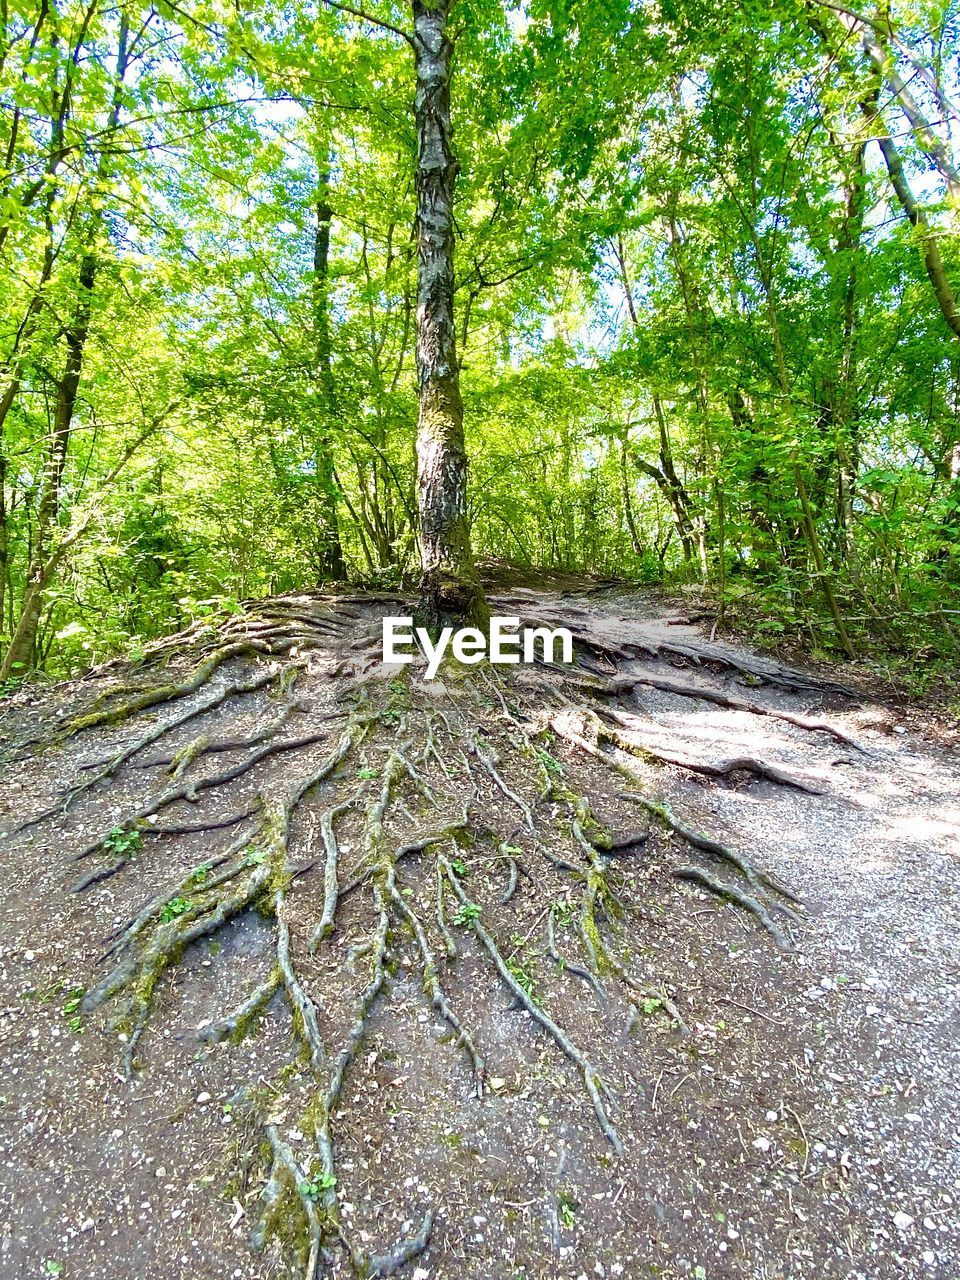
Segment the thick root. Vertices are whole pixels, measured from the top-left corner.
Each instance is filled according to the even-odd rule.
[[[602,1094],[609,1094],[597,1071],[562,1029],[532,998],[511,971],[495,941],[477,917],[468,924],[489,955],[500,977],[515,999],[550,1036],[569,1060],[579,1069],[584,1085],[594,1109],[601,1131],[617,1152],[622,1151],[622,1144],[608,1117]],[[456,896],[465,908],[471,905],[449,861],[441,857],[441,866]]]

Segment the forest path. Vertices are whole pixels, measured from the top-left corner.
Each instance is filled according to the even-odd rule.
[[[377,1243],[409,1233],[426,1202],[438,1212],[432,1245],[403,1272],[423,1280],[580,1280],[584,1277],[807,1278],[954,1280],[960,1273],[960,1017],[960,759],[919,712],[900,724],[898,714],[858,696],[767,682],[783,669],[737,646],[711,644],[695,626],[675,622],[676,606],[617,588],[545,593],[515,589],[490,599],[495,612],[574,624],[591,641],[590,664],[624,682],[618,714],[625,729],[652,751],[708,767],[751,756],[810,783],[821,795],[736,772],[717,778],[630,758],[630,768],[686,822],[718,836],[790,886],[808,908],[795,953],[782,956],[748,914],[666,874],[677,837],[652,838],[647,857],[623,877],[639,906],[634,925],[649,966],[686,1020],[684,1036],[655,1007],[637,1020],[616,997],[599,1003],[569,974],[555,974],[537,942],[544,915],[536,883],[521,879],[515,918],[494,920],[557,1017],[591,1047],[615,1094],[624,1155],[613,1157],[560,1056],[466,956],[458,983],[489,1064],[490,1092],[477,1101],[403,957],[350,1079],[351,1118],[337,1127],[340,1198],[349,1227]],[[250,911],[208,944],[196,944],[165,979],[142,1070],[126,1081],[117,1037],[94,1017],[70,1031],[70,990],[97,978],[105,921],[123,921],[181,869],[216,851],[211,833],[149,843],[136,870],[75,896],[67,855],[145,794],[145,771],[130,764],[66,818],[0,842],[0,1278],[61,1274],[67,1280],[259,1280],[287,1274],[274,1251],[251,1253],[248,1241],[258,1185],[234,1169],[262,1139],[240,1105],[252,1080],[265,1098],[289,1057],[288,1019],[273,1004],[258,1035],[211,1051],[197,1043],[195,1028],[241,997],[269,947],[266,923]],[[0,822],[7,829],[46,806],[85,764],[132,737],[129,723],[80,734],[45,754],[1,767]],[[3,723],[12,738],[89,691],[83,684],[15,699]],[[307,721],[328,717],[335,696],[322,652],[304,682]],[[255,697],[242,715],[223,707],[205,715],[210,732],[250,733],[271,705]],[[598,781],[597,807],[615,827],[630,820],[621,802]],[[295,1107],[275,1116],[296,1151],[305,1139]],[[778,716],[825,721],[864,749]],[[297,835],[309,849],[318,837],[312,812]],[[382,603],[355,608],[374,632]],[[556,753],[566,763],[578,755],[558,737]],[[241,783],[221,815],[246,801]],[[349,1274],[340,1255],[330,1274]],[[313,996],[325,1013],[323,983]]]

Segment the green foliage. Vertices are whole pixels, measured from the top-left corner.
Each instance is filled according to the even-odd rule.
[[[535,748],[535,753],[539,762],[547,772],[556,776],[562,775],[563,771],[563,766],[556,758],[547,751],[541,748]]]
[[[73,986],[67,990],[67,998],[61,1006],[61,1013],[64,1018],[69,1029],[75,1034],[80,1035],[83,1030],[83,1018],[80,1011],[85,990],[84,986]]]
[[[867,132],[861,104],[876,91],[875,71],[829,7],[713,5],[606,3],[504,5],[498,0],[465,0],[458,10],[453,108],[458,153],[456,318],[470,460],[470,519],[478,555],[697,590],[761,642],[834,654],[841,644],[816,555],[856,648],[878,652],[890,678],[942,680],[960,649],[960,349],[930,286],[921,236],[902,215],[868,135],[894,138],[956,293],[960,293],[956,221],[935,156],[887,86],[878,98],[882,118]],[[411,60],[409,46],[328,6],[168,9],[94,4],[81,33],[72,8],[15,0],[0,17],[0,405],[0,698],[35,670],[70,675],[115,652],[139,660],[151,638],[194,622],[215,626],[249,597],[313,587],[332,578],[331,539],[349,577],[390,589],[416,578],[416,321]],[[895,4],[884,9],[890,56],[930,120],[940,120],[943,68],[956,63],[956,23],[942,6]],[[317,209],[331,208],[327,257],[322,257]],[[384,716],[399,725],[406,695],[402,682]],[[30,632],[32,582],[42,597],[35,634]],[[67,362],[79,359],[73,399]]]
[[[299,1191],[305,1198],[315,1201],[322,1199],[325,1193],[336,1186],[336,1177],[326,1172],[320,1172],[299,1183]]]
[[[576,1214],[581,1205],[569,1193],[561,1192],[557,1198],[557,1216],[562,1226],[568,1230],[572,1230],[576,1224]]]
[[[102,846],[105,850],[118,856],[131,859],[135,857],[142,847],[142,837],[140,831],[134,828],[114,827],[103,840]]]
[[[190,911],[193,908],[194,904],[191,900],[180,897],[175,897],[165,904],[160,914],[161,923],[167,924]]]
[[[534,985],[533,978],[518,959],[514,957],[506,960],[508,970],[517,982],[520,987],[532,998],[534,997]]]
[[[477,904],[471,903],[466,903],[461,906],[454,917],[454,924],[461,926],[467,926],[478,920],[481,914],[481,909]]]

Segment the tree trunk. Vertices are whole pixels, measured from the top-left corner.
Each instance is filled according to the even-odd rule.
[[[86,252],[81,260],[78,279],[78,298],[74,317],[65,335],[67,350],[64,372],[58,382],[51,438],[38,500],[36,537],[29,558],[25,590],[16,627],[0,668],[0,679],[19,673],[33,665],[36,640],[43,609],[45,591],[57,560],[51,557],[51,542],[61,508],[60,495],[69,448],[72,423],[82,371],[84,351],[89,331],[93,291],[98,263],[92,252]]]
[[[60,515],[63,477],[68,458],[73,419],[83,368],[84,354],[90,327],[93,297],[98,267],[96,239],[102,223],[102,211],[96,211],[91,218],[86,246],[80,259],[74,315],[65,331],[66,354],[63,374],[58,381],[50,442],[38,499],[36,537],[29,551],[25,588],[19,616],[0,668],[0,680],[25,670],[33,663],[46,590],[64,555],[67,541],[57,548],[51,546]],[[114,90],[106,131],[108,135],[117,127],[122,101],[122,87],[128,64],[128,21],[123,14],[120,20]],[[53,138],[61,138],[69,94],[65,88],[59,117],[53,124]],[[106,148],[97,170],[98,182],[106,178]],[[6,411],[10,408],[5,396],[2,408]]]
[[[917,201],[907,180],[899,154],[891,138],[881,136],[877,141],[883,155],[893,188],[907,217],[918,233],[925,267],[935,296],[945,321],[955,336],[960,338],[960,310],[940,252],[938,236],[931,227],[922,208]]]
[[[450,105],[453,45],[447,27],[452,0],[413,0],[415,61],[417,82],[415,109],[418,150],[416,167],[418,274],[417,362],[419,397],[417,460],[422,576],[419,613],[421,624],[433,629],[467,620],[483,626],[489,614],[473,561],[466,505],[467,467],[453,309],[454,275],[453,197],[459,167],[453,150]]]
[[[635,520],[630,489],[631,482],[628,470],[628,434],[629,428],[625,428],[621,438],[620,467],[621,487],[625,518],[633,551],[638,560],[643,557],[644,549]]]
[[[862,142],[855,150],[851,171],[846,183],[846,211],[838,248],[850,255],[843,305],[843,335],[839,387],[839,401],[835,413],[838,424],[837,439],[838,485],[838,514],[847,565],[853,582],[859,583],[859,561],[854,506],[860,455],[858,391],[859,285],[858,261],[861,251],[866,209],[866,147]]]
[[[899,152],[891,136],[884,136],[882,119],[878,120],[879,84],[860,101],[860,109],[869,128],[878,122],[880,135],[876,139],[882,153],[894,191],[909,221],[917,231],[925,268],[942,315],[954,335],[960,339],[960,308],[941,256],[938,235],[931,226],[907,179]],[[905,87],[898,77],[890,78],[882,53],[868,27],[864,25],[866,50],[879,79],[886,79],[896,96],[916,136],[938,167],[955,199],[960,185],[960,176],[950,162],[943,145],[920,114],[912,100],[904,97]],[[837,56],[837,48],[829,30],[814,11],[808,8],[808,19],[832,57]],[[841,13],[840,17],[849,32],[859,19]]]
[[[321,527],[320,573],[324,579],[343,580],[346,574],[338,523],[338,498],[330,436],[330,427],[336,416],[336,395],[332,367],[332,346],[329,315],[329,257],[332,211],[326,198],[329,181],[328,171],[321,170],[314,250],[314,316],[317,370],[321,404],[321,416],[314,447],[315,477],[320,499]]]

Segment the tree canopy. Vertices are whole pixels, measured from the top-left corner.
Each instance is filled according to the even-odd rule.
[[[450,48],[450,334],[470,474],[461,505],[475,554],[707,589],[729,615],[826,650],[956,651],[960,544],[960,316],[957,309],[957,7],[935,0],[862,12],[820,0],[768,4],[462,0],[452,4],[148,4],[13,0],[0,17],[0,607],[5,679],[42,668],[62,674],[245,598],[346,577],[389,585],[418,578],[424,531],[414,446],[423,394],[423,242],[418,176],[432,109],[416,114],[417,22],[442,11]]]

